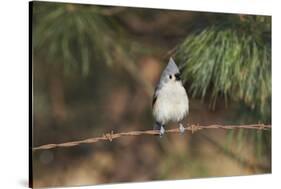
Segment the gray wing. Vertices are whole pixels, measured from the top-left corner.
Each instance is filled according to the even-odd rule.
[[[156,94],[156,91],[154,92],[154,95],[153,95],[153,100],[152,100],[152,108],[153,107],[157,99],[157,94]],[[155,89],[156,90],[156,89]]]
[[[156,87],[154,91],[152,103],[152,107],[153,107],[157,99],[159,91],[162,87],[161,81]]]

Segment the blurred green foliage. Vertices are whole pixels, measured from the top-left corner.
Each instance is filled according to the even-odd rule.
[[[88,75],[90,73],[91,65],[97,61],[104,62],[109,65],[112,65],[114,61],[114,54],[117,48],[119,51],[122,43],[120,40],[120,26],[118,25],[113,17],[108,16],[103,6],[96,6],[60,3],[60,4],[41,2],[34,2],[33,11],[34,12],[33,29],[34,33],[33,38],[33,45],[37,55],[48,56],[48,63],[61,64],[65,73],[71,73],[78,70],[84,75]]]
[[[225,17],[214,17],[213,22],[202,28],[196,30],[184,40],[177,50],[176,57],[183,65],[183,69],[182,73],[185,80],[190,81],[190,90],[193,96],[199,96],[210,99],[212,108],[214,108],[218,97],[224,97],[226,103],[230,100],[236,102],[242,102],[246,108],[251,108],[246,112],[254,112],[256,118],[260,121],[271,122],[271,17],[238,15],[236,16],[225,15]]]

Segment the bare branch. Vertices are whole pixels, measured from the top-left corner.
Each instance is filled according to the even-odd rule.
[[[85,139],[84,140],[74,141],[57,144],[48,144],[36,147],[32,147],[33,151],[39,150],[43,150],[61,147],[69,147],[76,146],[82,144],[86,144],[95,143],[99,141],[110,141],[110,142],[114,139],[119,138],[125,136],[130,136],[151,135],[158,135],[160,134],[158,130],[147,130],[145,131],[134,131],[117,133],[113,133],[113,131],[110,133],[103,134],[103,136]],[[196,131],[204,129],[247,129],[266,130],[271,129],[271,125],[257,124],[253,124],[249,125],[211,125],[207,126],[193,125],[186,127],[185,126],[185,131],[190,131],[193,133]],[[180,131],[177,127],[176,129],[170,129],[165,131],[165,133],[180,133]]]

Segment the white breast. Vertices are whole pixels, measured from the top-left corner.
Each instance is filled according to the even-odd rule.
[[[182,120],[186,115],[187,114],[189,109],[188,102],[188,97],[184,88],[180,82],[176,82],[172,81],[163,86],[160,90],[158,94],[157,99],[154,105],[153,110],[153,114],[156,120],[157,121],[163,124],[165,124],[169,121],[173,121],[178,122]]]

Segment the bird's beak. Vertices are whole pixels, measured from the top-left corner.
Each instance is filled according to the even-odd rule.
[[[175,74],[175,77],[177,81],[180,81],[181,80],[180,73],[176,73],[178,74]]]

